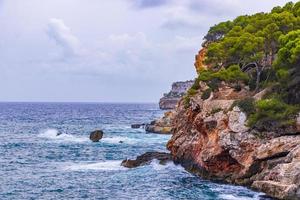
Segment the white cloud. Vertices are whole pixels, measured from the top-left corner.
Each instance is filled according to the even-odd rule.
[[[1,70],[6,73],[1,73],[0,86],[2,93],[0,100],[24,100],[29,99],[36,100],[93,100],[138,101],[139,96],[143,101],[155,101],[168,88],[172,81],[190,79],[196,75],[193,67],[194,57],[201,45],[202,38],[211,26],[222,21],[232,19],[239,14],[249,14],[260,11],[269,11],[273,6],[282,5],[289,0],[254,0],[250,1],[242,0],[126,0],[101,1],[93,0],[89,1],[77,0],[43,0],[42,4],[37,0],[0,0],[0,39],[0,46]]]
[[[81,46],[80,48],[80,43],[77,37],[72,34],[71,30],[67,25],[66,27],[65,23],[60,19],[53,18],[49,20],[47,32],[49,37],[55,41],[57,45],[58,45],[62,48],[64,55],[65,56],[70,57],[68,56],[73,56],[80,55],[82,51]]]
[[[195,52],[199,49],[201,48],[202,37],[201,36],[197,37],[192,37],[176,36],[174,42],[174,48],[179,52],[186,52],[190,53]]]

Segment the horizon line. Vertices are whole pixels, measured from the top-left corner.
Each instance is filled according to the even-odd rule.
[[[125,102],[117,101],[110,101],[112,102],[106,101],[0,101],[0,103],[82,103],[99,104],[158,104],[158,102],[131,102],[123,101]]]

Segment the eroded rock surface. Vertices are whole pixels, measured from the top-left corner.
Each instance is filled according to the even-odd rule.
[[[175,115],[175,112],[173,111],[167,111],[169,112],[165,112],[163,117],[150,123],[151,124],[147,124],[145,127],[146,132],[162,134],[171,134],[171,132],[173,125],[173,119]]]
[[[230,183],[249,186],[266,193],[273,197],[281,199],[300,199],[300,134],[294,131],[291,135],[287,134],[279,135],[272,132],[264,133],[266,137],[262,137],[261,133],[250,129],[246,126],[247,122],[247,118],[246,114],[242,112],[240,108],[232,105],[234,101],[247,97],[255,96],[245,88],[235,92],[230,86],[224,86],[219,90],[213,93],[209,99],[205,100],[200,99],[201,93],[205,84],[200,82],[200,86],[199,93],[190,99],[190,105],[187,109],[182,99],[176,109],[173,121],[173,135],[167,146],[176,162],[181,164],[188,170],[205,178],[224,181]],[[258,99],[262,96],[264,92],[254,97]]]

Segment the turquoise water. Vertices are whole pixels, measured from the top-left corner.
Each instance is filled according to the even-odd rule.
[[[257,193],[243,187],[219,184],[203,180],[188,173],[181,167],[170,163],[163,166],[154,161],[149,165],[131,169],[127,169],[119,165],[124,158],[133,158],[147,151],[166,151],[165,145],[171,136],[165,135],[147,134],[141,129],[131,129],[130,124],[148,122],[162,115],[162,113],[155,104],[95,104],[63,103],[0,103],[0,199],[112,199],[205,199],[209,200],[222,199],[266,199],[261,193]],[[89,139],[89,132],[100,128],[106,133],[100,143],[92,143]],[[63,132],[61,136],[56,136],[58,131]]]

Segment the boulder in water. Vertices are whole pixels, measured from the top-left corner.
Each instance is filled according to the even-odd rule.
[[[104,134],[102,130],[96,130],[90,133],[90,140],[94,142],[99,142],[99,140],[101,140],[103,136],[103,134]]]
[[[128,168],[134,168],[136,167],[145,165],[150,164],[153,159],[159,160],[160,165],[161,164],[165,164],[167,162],[172,160],[172,158],[170,154],[169,153],[161,152],[147,152],[139,156],[134,160],[127,159],[122,161],[121,165]]]

